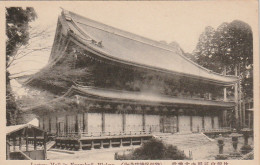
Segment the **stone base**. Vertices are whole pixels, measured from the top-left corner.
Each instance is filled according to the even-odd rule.
[[[225,154],[219,154],[214,158],[217,160],[227,160],[229,156]]]
[[[241,147],[240,151],[242,154],[246,154],[252,151],[254,149],[249,145],[245,145]]]
[[[242,157],[242,155],[238,152],[232,152],[234,153],[230,153],[229,157],[231,158],[235,158]]]

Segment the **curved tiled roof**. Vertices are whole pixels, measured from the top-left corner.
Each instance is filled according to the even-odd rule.
[[[86,96],[90,99],[92,98],[94,99],[112,102],[114,101],[118,103],[119,101],[134,102],[135,104],[139,102],[144,103],[152,103],[157,104],[155,103],[170,104],[181,104],[192,105],[205,106],[226,107],[232,107],[236,104],[233,102],[226,102],[222,101],[206,100],[190,98],[180,98],[163,95],[155,94],[151,93],[135,92],[124,91],[118,90],[111,90],[92,87],[86,86],[73,86],[63,95],[66,96],[70,96],[80,94],[78,95]]]
[[[100,52],[109,58],[126,63],[138,65],[145,66],[149,68],[154,68],[165,71],[170,72],[182,74],[201,79],[206,79],[210,81],[219,82],[225,84],[231,84],[238,80],[238,77],[234,76],[225,76],[211,71],[207,69],[202,67],[183,56],[181,50],[159,42],[155,41],[106,25],[81,16],[72,12],[64,10],[62,16],[71,31],[77,36],[78,36],[86,42],[88,46],[97,51]],[[93,44],[93,41],[97,42],[102,42],[102,45]]]

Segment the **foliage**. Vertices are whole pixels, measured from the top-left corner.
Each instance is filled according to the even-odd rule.
[[[10,8],[6,8],[6,34],[7,38],[6,43],[6,50],[7,60],[17,52],[18,48],[22,46],[27,44],[29,39],[29,22],[30,22],[36,19],[37,17],[36,13],[32,7],[26,7],[28,8],[24,9],[21,7],[8,7]]]
[[[11,125],[16,124],[16,119],[18,111],[14,96],[10,84],[10,74],[8,70],[7,69],[10,65],[10,60],[12,60],[12,58],[17,52],[20,47],[27,44],[29,39],[29,31],[28,33],[29,26],[29,22],[30,22],[36,19],[37,17],[36,13],[33,8],[29,7],[28,7],[24,9],[20,7],[8,7],[10,8],[6,8],[6,38],[7,36],[6,43],[6,108],[7,112],[6,113],[7,125]]]
[[[207,68],[216,72],[220,73],[226,70],[228,74],[234,74],[235,67],[238,67],[238,74],[242,79],[241,83],[243,92],[247,98],[252,97],[253,85],[253,80],[252,76],[253,68],[253,40],[251,27],[247,24],[239,20],[235,20],[230,23],[223,23],[215,30],[211,27],[206,27],[204,32],[200,36],[197,46],[193,53],[196,57],[197,63]]]
[[[216,50],[214,42],[214,38],[215,30],[213,29],[214,28],[209,26],[207,27],[206,27],[204,32],[200,35],[199,40],[199,41],[194,52],[197,63],[207,68],[212,70],[217,71],[221,70],[220,66],[219,65],[220,61],[218,62],[217,63],[216,58],[214,55]]]
[[[188,159],[185,155],[184,153],[179,150],[178,150],[176,146],[168,145],[165,144],[161,141],[157,139],[152,139],[142,145],[141,147],[136,149],[131,153],[127,155],[123,155],[123,156],[118,155],[116,159],[121,160],[183,160]]]

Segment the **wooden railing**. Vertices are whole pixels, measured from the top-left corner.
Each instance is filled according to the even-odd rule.
[[[117,136],[134,135],[144,135],[148,134],[147,135],[151,134],[151,131],[130,131],[124,132],[120,131],[118,132],[72,132],[60,134],[57,135],[57,137],[69,137],[74,138],[89,137],[93,137],[110,136]]]
[[[219,133],[224,132],[229,132],[233,129],[229,127],[221,127],[223,128],[213,129],[202,129],[201,132],[206,133],[214,133],[221,132]]]

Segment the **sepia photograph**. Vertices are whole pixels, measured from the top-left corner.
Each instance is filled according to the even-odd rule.
[[[6,115],[4,128],[6,160],[182,160],[180,161],[171,161],[170,165],[187,165],[214,165],[204,163],[209,160],[217,165],[229,165],[228,161],[237,160],[252,160],[259,159],[255,153],[259,151],[256,145],[260,138],[254,135],[260,130],[255,123],[259,99],[254,91],[259,91],[259,84],[255,84],[259,78],[259,58],[257,41],[258,33],[258,1],[215,1],[131,2],[71,2],[7,3],[3,5],[5,45],[5,103]],[[161,164],[153,161],[154,165]]]

